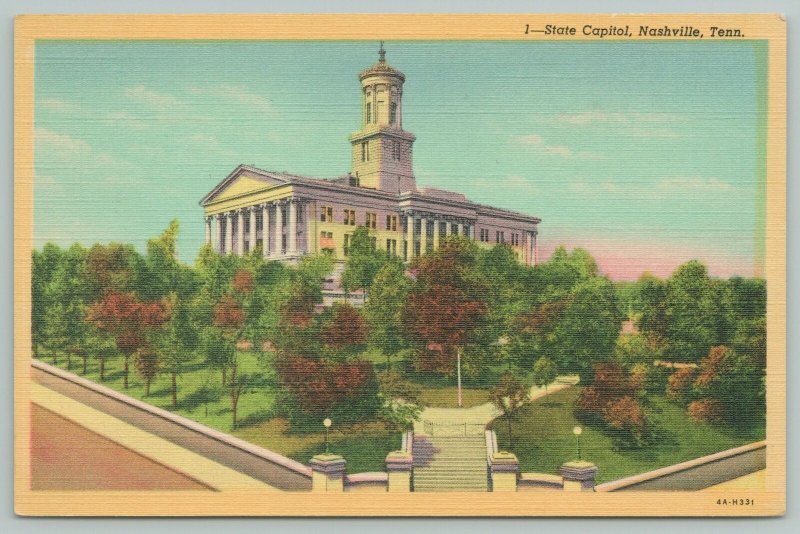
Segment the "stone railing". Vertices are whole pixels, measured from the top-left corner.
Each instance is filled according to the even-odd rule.
[[[766,468],[766,441],[760,441],[670,466],[598,485],[595,490],[599,492],[624,491],[695,491],[762,470]]]
[[[555,475],[539,473],[521,473],[517,481],[517,492],[548,490],[564,490],[564,481],[563,477],[559,475]]]

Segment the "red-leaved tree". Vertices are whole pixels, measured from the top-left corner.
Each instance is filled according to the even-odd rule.
[[[115,339],[118,350],[124,355],[124,387],[128,389],[129,365],[130,357],[139,349],[146,345],[146,334],[148,329],[160,327],[169,319],[169,311],[166,305],[159,301],[141,301],[133,293],[109,292],[88,308],[87,319],[98,328],[112,335]]]

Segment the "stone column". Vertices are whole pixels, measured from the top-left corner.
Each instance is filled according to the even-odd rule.
[[[312,253],[312,241],[318,237],[311,235],[311,221],[314,216],[311,209],[311,205],[308,201],[302,205],[302,207],[304,214],[304,223],[305,249],[300,252],[308,253]]]
[[[413,458],[408,452],[399,450],[390,452],[386,458],[386,468],[388,476],[388,492],[407,493],[411,492],[411,475],[413,464]]]
[[[492,492],[517,492],[517,482],[519,470],[519,462],[517,458],[513,453],[503,451],[499,451],[492,454],[490,461],[490,467],[492,482]]]
[[[211,234],[212,218],[210,217],[205,217],[205,244],[210,246],[211,242]]]
[[[249,251],[251,252],[255,250],[256,246],[257,233],[256,224],[256,211],[257,207],[255,205],[249,209],[249,227],[250,231],[249,238]]]
[[[275,245],[275,254],[279,256],[283,254],[282,244],[283,226],[283,218],[282,207],[280,203],[276,203],[275,206],[276,210],[274,239]]]
[[[237,236],[236,253],[240,256],[244,254],[244,209],[237,210]]]
[[[537,236],[537,232],[533,232],[532,235],[533,260],[533,266],[537,265],[538,261],[538,257]]]
[[[225,237],[225,253],[228,254],[232,253],[232,225],[233,217],[232,213],[226,214]]]
[[[223,229],[223,216],[219,214],[214,216],[217,222],[217,229],[215,237],[215,251],[218,253],[222,253],[223,246],[224,242]]]
[[[428,218],[426,216],[421,218],[420,241],[420,255],[424,255],[427,250],[427,244],[428,240],[427,235],[427,230],[429,222]]]
[[[457,223],[455,229],[454,233],[459,236],[461,236],[463,233],[463,227],[461,223]]]
[[[407,212],[407,217],[406,215],[407,223],[406,235],[407,243],[407,255],[406,259],[410,262],[412,260],[414,252],[414,226],[415,222],[413,214],[411,212]]]
[[[269,214],[270,206],[266,202],[263,206],[262,227],[262,236],[263,256],[264,258],[268,257],[270,253],[269,244],[270,239],[269,232]]]
[[[289,203],[288,232],[287,255],[296,255],[297,251],[297,204],[295,199],[290,199]]]
[[[433,221],[433,249],[438,250],[440,246],[440,231],[439,233],[440,221],[434,218]]]
[[[594,491],[596,474],[598,469],[593,463],[585,461],[576,460],[563,464],[560,469],[560,473],[563,479],[563,485],[564,491],[576,492],[587,491]]]
[[[327,453],[314,456],[309,463],[312,470],[312,492],[329,492],[342,493],[344,490],[344,475],[346,462],[342,456]]]

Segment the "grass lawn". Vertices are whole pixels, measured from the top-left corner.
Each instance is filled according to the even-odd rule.
[[[574,403],[580,391],[580,387],[571,387],[525,406],[512,418],[514,441],[513,451],[519,458],[522,471],[556,474],[560,465],[576,458],[576,440],[572,431],[575,426],[583,426],[583,432],[580,438],[581,458],[595,463],[599,468],[597,482],[605,482],[649,471],[756,441],[764,439],[764,428],[748,432],[738,432],[729,428],[694,422],[684,413],[683,408],[661,396],[653,396],[647,410],[659,430],[659,437],[654,445],[642,450],[614,451],[610,438],[598,430],[586,426],[575,419],[572,413]],[[505,418],[498,418],[492,425],[498,435],[498,446],[502,449],[509,449],[507,425]]]
[[[106,381],[99,381],[99,365],[96,359],[89,358],[86,378],[160,408],[165,409],[294,459],[305,464],[313,455],[324,451],[324,433],[298,433],[290,431],[287,420],[273,416],[276,387],[268,363],[259,361],[257,353],[250,351],[237,351],[239,372],[262,376],[261,386],[241,396],[237,411],[239,423],[236,429],[232,431],[232,415],[229,396],[221,387],[221,373],[206,368],[201,358],[184,365],[184,371],[178,378],[178,403],[174,408],[171,403],[171,379],[168,373],[159,374],[151,385],[151,394],[145,398],[144,382],[136,372],[131,358],[128,390],[123,387],[123,361],[121,357],[107,360],[105,368]],[[338,429],[334,426],[330,434],[330,451],[344,456],[347,461],[347,472],[384,471],[387,452],[400,448],[401,438],[400,433],[387,430],[382,423],[371,423]],[[81,376],[82,360],[73,357],[71,372]],[[210,390],[209,398],[205,401],[200,391],[204,385]],[[66,358],[59,356],[58,367],[67,369]],[[50,356],[42,358],[46,363],[53,364]]]

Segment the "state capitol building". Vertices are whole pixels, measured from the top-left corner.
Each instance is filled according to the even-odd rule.
[[[350,237],[357,226],[367,226],[376,246],[407,261],[437,248],[442,239],[453,234],[466,236],[483,244],[508,243],[522,263],[534,266],[537,256],[537,226],[541,219],[530,215],[472,202],[461,193],[417,186],[412,164],[413,134],[403,129],[403,94],[404,74],[387,63],[381,44],[379,61],[359,74],[361,85],[361,129],[349,136],[352,149],[352,171],[338,178],[321,178],[269,171],[240,164],[200,201],[205,213],[205,240],[219,253],[243,254],[259,249],[265,259],[294,262],[303,255],[330,252],[341,262],[346,257]]]

